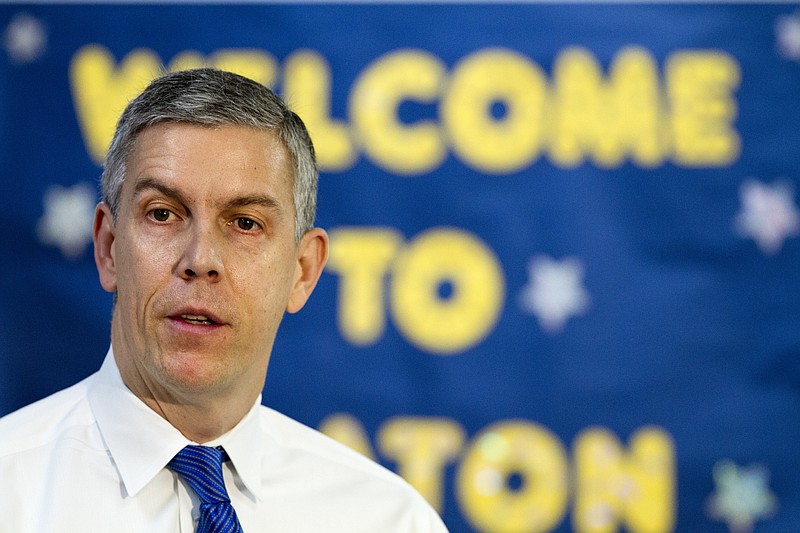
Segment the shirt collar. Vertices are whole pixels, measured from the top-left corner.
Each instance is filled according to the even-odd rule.
[[[133,496],[151,481],[181,449],[190,444],[196,444],[187,439],[173,426],[144,403],[129,390],[122,380],[114,358],[113,350],[110,348],[102,365],[88,391],[88,397],[101,434],[118,471],[128,496]],[[262,499],[261,476],[263,441],[258,412],[261,401],[260,394],[252,408],[232,430],[205,445],[224,447],[242,483],[258,500]]]
[[[263,452],[266,445],[260,423],[259,412],[262,398],[260,394],[256,401],[249,411],[239,423],[227,433],[212,441],[204,444],[211,447],[222,446],[225,450],[237,474],[247,489],[254,495],[257,500],[261,500],[263,496],[262,489]]]

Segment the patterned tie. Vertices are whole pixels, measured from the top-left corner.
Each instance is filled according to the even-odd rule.
[[[168,463],[167,467],[181,476],[186,483],[195,491],[201,501],[199,521],[197,527],[197,533],[243,533],[242,529],[232,505],[224,484],[222,466],[224,451],[213,447],[189,445],[185,447]]]

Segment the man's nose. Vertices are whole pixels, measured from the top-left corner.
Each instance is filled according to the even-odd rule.
[[[206,278],[216,282],[224,272],[224,264],[222,258],[222,247],[221,236],[217,229],[205,224],[195,223],[188,229],[189,235],[180,261],[177,267],[177,274],[184,279]]]

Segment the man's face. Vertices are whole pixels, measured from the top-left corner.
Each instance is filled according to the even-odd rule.
[[[210,128],[165,122],[140,132],[129,158],[116,222],[112,221],[107,206],[100,204],[95,223],[96,254],[102,287],[118,293],[111,332],[114,352],[124,378],[140,380],[151,394],[218,393],[235,390],[247,395],[261,391],[274,338],[284,311],[296,312],[303,305],[320,272],[313,272],[310,287],[306,263],[309,241],[324,250],[316,253],[320,271],[324,260],[325,232],[306,237],[299,247],[295,245],[291,157],[274,134],[238,126]]]

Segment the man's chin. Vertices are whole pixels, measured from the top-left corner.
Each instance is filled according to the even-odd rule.
[[[189,353],[182,353],[177,355],[165,357],[158,371],[162,376],[162,381],[176,392],[189,393],[210,393],[223,390],[231,384],[232,367],[230,362],[222,361],[215,357],[209,357],[203,354]]]

